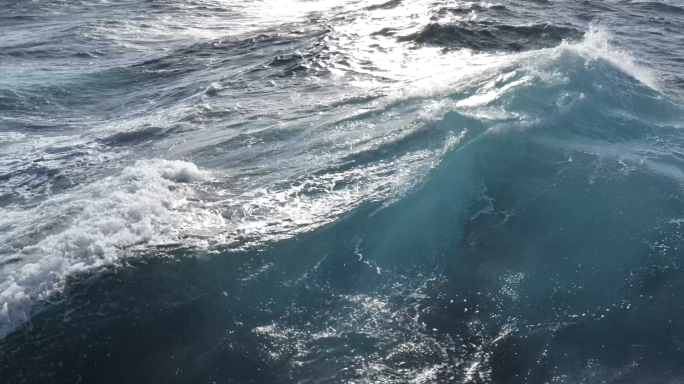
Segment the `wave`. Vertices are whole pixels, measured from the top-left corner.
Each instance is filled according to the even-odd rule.
[[[684,14],[684,8],[676,5],[664,2],[637,0],[638,1],[627,1],[626,3],[633,5],[638,9],[653,12],[661,12],[667,14],[667,13]]]
[[[490,114],[490,121],[467,119],[451,109],[443,123],[464,126],[477,133],[456,145],[410,194],[379,210],[360,209],[323,230],[301,238],[291,254],[286,244],[273,251],[290,261],[305,248],[322,257],[313,268],[302,267],[300,279],[282,285],[295,293],[272,304],[293,306],[268,320],[253,323],[244,355],[256,354],[274,370],[286,364],[289,378],[295,381],[314,376],[325,381],[542,383],[560,379],[575,382],[594,374],[608,381],[640,382],[657,374],[665,383],[682,375],[680,367],[662,374],[680,360],[682,331],[674,325],[683,315],[671,306],[681,299],[682,269],[677,219],[684,211],[678,200],[683,178],[680,150],[684,108],[606,60],[584,55],[595,47],[589,35],[585,46],[565,45],[530,67],[544,72],[510,76],[492,84],[504,89],[485,103],[460,109],[464,115]],[[536,120],[528,129],[491,133],[497,122],[490,111],[502,108],[516,113],[514,125]],[[336,356],[325,367],[319,365],[331,352]],[[527,75],[531,78],[505,89]],[[262,286],[250,280],[249,289]],[[267,349],[260,353],[251,343]],[[406,276],[421,276],[414,282]]]
[[[442,25],[433,23],[406,40],[419,43],[508,52],[461,53],[467,70],[410,78],[394,96],[343,100],[333,106],[373,104],[353,114],[338,114],[316,125],[268,127],[245,134],[233,131],[198,135],[191,162],[176,160],[141,160],[99,181],[70,187],[68,194],[55,194],[29,207],[5,206],[0,210],[0,272],[0,336],[6,336],[41,310],[54,312],[26,331],[31,341],[72,335],[78,346],[71,352],[52,343],[41,344],[41,357],[87,351],[98,359],[125,349],[110,335],[131,332],[146,346],[130,354],[170,353],[179,361],[200,360],[197,370],[168,369],[184,378],[205,379],[218,368],[242,378],[274,379],[264,371],[286,369],[282,377],[294,381],[307,380],[397,382],[527,382],[578,381],[596,372],[599,361],[606,381],[624,374],[634,382],[680,361],[682,345],[681,317],[671,304],[681,301],[680,226],[684,212],[679,196],[684,182],[681,129],[684,125],[684,107],[661,89],[656,71],[639,65],[632,55],[611,45],[608,32],[593,29],[575,42],[576,29],[546,25],[493,27],[483,23]],[[152,124],[135,129],[120,127],[99,131],[96,143],[112,148],[171,135],[162,125]],[[171,71],[184,60],[182,50],[120,71]],[[194,45],[185,53],[205,57],[240,46],[247,55],[260,41]],[[31,356],[21,336],[5,338],[13,359],[0,369],[21,369]],[[264,55],[265,63],[292,75],[307,54]],[[229,92],[227,81],[193,90],[195,97],[210,99]],[[87,146],[59,144],[48,147],[54,156],[81,156]],[[121,273],[90,293],[78,284],[120,269]],[[211,171],[211,164],[223,164],[230,158],[243,158],[229,172]],[[27,171],[14,168],[0,176],[5,182]],[[22,137],[6,134],[8,145],[21,145]],[[243,362],[244,371],[228,368],[226,360]],[[225,118],[231,111],[219,113],[208,107],[206,116]],[[136,292],[142,283],[155,287],[151,294]],[[388,12],[400,3],[390,1],[376,11]],[[509,41],[529,39],[527,46],[511,47]],[[279,37],[262,37],[275,48]],[[120,368],[115,377],[137,374]],[[107,321],[88,322],[106,312]],[[624,338],[612,338],[610,330],[619,330]],[[365,130],[359,140],[346,134]],[[186,330],[203,327],[200,336]],[[634,358],[647,368],[635,368]]]
[[[452,48],[466,48],[478,51],[492,50],[497,51],[518,51],[536,49],[558,45],[562,40],[581,37],[582,33],[574,28],[555,26],[547,24],[541,24],[529,26],[520,26],[493,24],[486,22],[464,22],[466,23],[451,24],[431,23],[420,31],[414,34],[400,37],[399,41],[412,41],[419,44],[440,46]]]
[[[188,246],[222,249],[245,249],[315,229],[364,204],[381,201],[397,202],[389,207],[406,207],[405,218],[387,227],[383,240],[371,246],[385,251],[375,257],[379,264],[398,265],[404,256],[410,260],[412,252],[426,254],[426,244],[445,244],[446,228],[456,229],[463,223],[443,214],[445,205],[455,214],[467,208],[468,199],[481,184],[478,180],[497,169],[493,163],[481,171],[468,170],[467,164],[478,164],[477,150],[485,154],[500,152],[499,159],[511,150],[505,143],[522,127],[557,130],[558,126],[584,127],[585,131],[566,132],[561,134],[597,138],[629,137],[630,130],[610,129],[600,123],[609,112],[642,129],[630,133],[639,136],[652,124],[675,125],[681,121],[681,108],[633,79],[654,87],[657,83],[653,73],[634,64],[629,55],[609,46],[605,32],[591,31],[581,43],[563,43],[559,47],[502,57],[495,68],[486,68],[471,77],[457,93],[446,84],[444,90],[423,101],[432,106],[434,98],[440,98],[440,107],[408,127],[407,132],[383,144],[376,142],[340,160],[340,164],[323,171],[248,190],[235,197],[221,190],[230,184],[212,182],[210,174],[187,162],[162,160],[142,161],[123,170],[120,174],[49,199],[35,207],[24,210],[4,208],[2,223],[3,254],[11,254],[12,263],[3,266],[1,327],[4,335],[29,318],[35,303],[48,302],[54,293],[62,291],[70,277],[98,273],[104,268],[121,265],[121,260],[133,251],[154,249],[155,245],[172,244],[184,236]],[[420,99],[413,95],[408,99],[393,101],[388,113],[401,112],[409,102],[420,105]],[[137,133],[112,135],[106,143],[138,138]],[[413,190],[427,174],[431,180],[417,192]],[[196,196],[199,192],[207,201],[200,203]],[[595,116],[597,124],[582,119]],[[143,133],[156,135],[156,128]],[[420,241],[413,240],[420,235],[426,237]],[[423,223],[416,232],[416,223]]]

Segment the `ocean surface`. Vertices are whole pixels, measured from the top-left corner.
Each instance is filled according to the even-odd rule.
[[[393,0],[0,0],[0,383],[480,383],[503,384],[582,383],[649,384],[684,383],[684,54],[684,5],[682,1],[541,0],[533,1]]]

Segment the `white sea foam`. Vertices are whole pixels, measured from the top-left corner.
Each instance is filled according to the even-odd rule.
[[[660,90],[660,80],[656,70],[640,65],[631,53],[611,44],[611,35],[608,30],[592,27],[585,35],[583,41],[575,42],[565,41],[557,47],[512,54],[473,54],[467,51],[459,51],[449,55],[444,55],[438,60],[430,60],[431,63],[419,63],[410,70],[415,73],[421,73],[418,67],[432,66],[435,62],[438,68],[430,71],[429,78],[414,77],[411,86],[401,91],[401,98],[424,97],[439,97],[471,90],[475,90],[471,96],[457,102],[446,101],[441,111],[468,109],[485,106],[495,101],[503,94],[529,85],[533,77],[541,77],[549,81],[564,81],[563,75],[547,70],[550,65],[564,59],[565,54],[579,55],[590,65],[592,61],[604,60],[619,70],[656,91]],[[519,80],[509,81],[517,74],[526,73]]]
[[[198,169],[194,164],[180,161],[155,160],[139,162],[123,170],[120,175],[109,177],[79,189],[49,199],[30,209],[0,209],[0,252],[5,255],[3,260],[15,260],[0,267],[2,279],[0,286],[0,336],[3,336],[27,319],[35,304],[63,290],[67,277],[78,273],[93,272],[105,267],[119,265],[127,248],[140,244],[158,244],[170,241],[187,229],[220,224],[220,216],[193,206],[189,200],[194,194],[191,182],[209,180],[210,174]]]
[[[565,42],[559,47],[553,50],[557,53],[567,50],[581,55],[587,59],[591,60],[602,59],[607,61],[617,68],[649,87],[655,90],[660,90],[660,81],[657,73],[653,70],[638,64],[632,54],[610,43],[611,35],[607,30],[596,27],[592,27],[585,35],[583,41],[576,43],[571,43]]]

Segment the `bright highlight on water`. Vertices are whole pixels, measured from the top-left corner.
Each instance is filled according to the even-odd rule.
[[[681,383],[684,377],[684,101],[684,6],[677,1],[426,1],[290,0],[106,1],[0,0],[0,382],[15,383]]]

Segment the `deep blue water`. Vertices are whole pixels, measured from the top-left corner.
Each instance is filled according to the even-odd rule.
[[[427,1],[283,0],[113,1],[0,0],[0,383],[684,383],[684,73],[684,5],[677,1]]]

